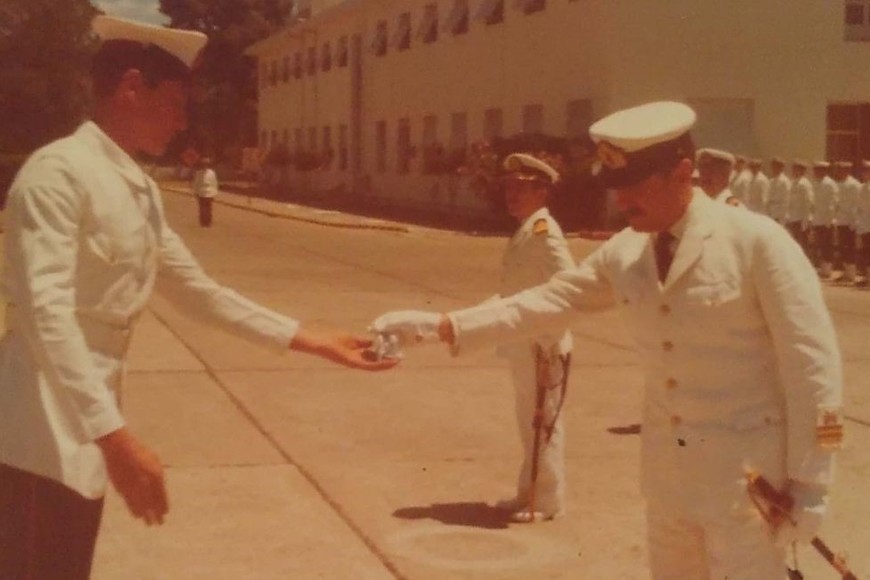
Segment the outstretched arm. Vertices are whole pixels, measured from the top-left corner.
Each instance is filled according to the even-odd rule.
[[[371,371],[386,370],[396,365],[399,361],[394,358],[385,358],[378,360],[372,352],[373,341],[367,337],[354,335],[338,331],[324,331],[307,329],[304,325],[298,329],[289,345],[291,350],[312,354],[342,365],[352,368]]]

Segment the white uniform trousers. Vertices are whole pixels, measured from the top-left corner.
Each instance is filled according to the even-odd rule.
[[[554,422],[562,396],[561,379],[561,369],[556,369],[552,372],[550,384],[544,403],[544,417],[539,450],[535,510],[551,514],[563,511],[565,482],[564,457],[565,434],[561,413]],[[524,452],[524,457],[518,479],[517,497],[527,501],[530,487],[534,447],[535,430],[533,426],[536,402],[536,372],[534,350],[530,348],[517,348],[511,352],[511,370],[515,388],[517,424]],[[553,425],[552,435],[547,442],[547,427]]]
[[[682,512],[670,503],[647,499],[648,541],[651,576],[652,580],[780,580],[786,577],[785,550],[775,545],[766,523],[758,514],[750,511],[734,512],[715,520],[709,516],[695,517]]]

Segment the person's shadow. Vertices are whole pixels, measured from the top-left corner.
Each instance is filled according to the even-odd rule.
[[[508,512],[498,509],[483,502],[457,502],[455,503],[433,504],[429,506],[419,506],[400,508],[393,512],[394,517],[411,520],[432,519],[448,525],[462,526],[489,529],[506,529],[510,521]]]

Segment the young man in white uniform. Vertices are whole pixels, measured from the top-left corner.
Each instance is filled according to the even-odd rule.
[[[792,184],[791,180],[785,172],[785,163],[783,159],[776,157],[770,161],[771,173],[768,200],[768,215],[780,224],[784,225],[788,222],[789,204],[789,200]]]
[[[787,228],[794,238],[800,245],[808,257],[812,258],[812,249],[810,245],[809,234],[813,221],[814,191],[812,183],[807,176],[808,162],[796,158],[792,163],[792,186],[789,194]]]
[[[150,524],[160,524],[169,509],[160,459],[127,429],[119,407],[120,390],[131,332],[156,283],[189,312],[235,333],[275,348],[309,352],[349,366],[373,370],[390,367],[393,362],[370,362],[364,353],[371,342],[347,335],[314,333],[295,320],[257,305],[208,277],[166,221],[158,187],[133,159],[141,153],[159,156],[174,135],[185,128],[191,65],[207,39],[200,33],[144,25],[98,15],[92,29],[104,42],[93,59],[92,74],[96,99],[93,120],[83,123],[73,134],[41,148],[26,161],[11,187],[5,214],[5,267],[1,281],[8,306],[6,321],[8,329],[0,344],[0,539],[0,578],[88,578],[107,484],[110,480],[134,516]]]
[[[647,503],[648,540],[652,577],[659,580],[710,579],[770,580],[784,577],[786,544],[813,538],[826,510],[835,454],[842,437],[841,360],[832,323],[813,269],[793,239],[768,217],[717,204],[691,187],[694,153],[690,131],[696,116],[687,105],[663,101],[617,112],[593,124],[589,133],[598,145],[602,184],[613,189],[630,226],[610,239],[572,270],[555,275],[548,283],[495,302],[445,314],[414,311],[389,312],[372,323],[375,330],[396,335],[408,345],[427,340],[448,341],[454,354],[563,326],[577,313],[621,303],[633,329],[646,376],[642,439],[642,490]],[[745,486],[746,469],[759,473],[795,502],[789,518],[777,517],[769,524],[757,513]]]
[[[720,203],[736,206],[745,207],[742,203],[732,192],[729,187],[730,179],[735,160],[733,155],[725,151],[711,148],[706,148],[698,151],[696,156],[699,178],[699,187],[712,199]]]
[[[509,360],[516,394],[516,416],[524,453],[515,497],[498,503],[498,507],[508,512],[511,520],[522,523],[547,520],[564,514],[565,489],[564,454],[565,436],[561,413],[566,391],[572,344],[572,338],[567,328],[499,346],[499,354]],[[543,283],[556,273],[573,267],[574,263],[562,230],[547,208],[547,202],[559,179],[559,173],[544,161],[528,154],[517,153],[505,157],[503,179],[508,213],[519,222],[519,227],[509,242],[504,254],[500,296],[504,297]],[[541,416],[536,415],[540,394]],[[533,468],[537,475],[532,483]]]

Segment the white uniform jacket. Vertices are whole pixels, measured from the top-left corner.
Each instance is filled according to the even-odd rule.
[[[768,218],[716,203],[698,192],[689,206],[685,228],[665,284],[658,281],[651,235],[626,229],[604,244],[572,270],[555,275],[548,283],[502,300],[449,314],[456,333],[454,352],[461,353],[478,346],[513,339],[518,334],[534,335],[550,327],[561,327],[575,313],[620,303],[632,324],[646,374],[642,440],[642,485],[645,495],[719,513],[745,501],[744,468],[754,468],[779,486],[786,477],[808,483],[829,484],[832,477],[834,448],[819,420],[836,428],[841,404],[842,368],[835,334],[814,269],[785,230]]]
[[[108,481],[103,460],[94,440],[125,425],[117,403],[125,358],[133,323],[143,310],[157,280],[165,287],[166,293],[192,315],[221,324],[232,332],[281,348],[287,348],[299,325],[296,321],[260,307],[207,277],[178,236],[167,226],[157,186],[132,159],[93,123],[87,121],[74,133],[35,152],[23,166],[10,190],[5,218],[5,268],[2,281],[8,307],[7,332],[0,343],[0,462],[59,481],[88,498],[102,497]]]
[[[218,194],[218,181],[215,171],[211,168],[204,168],[196,171],[193,180],[193,189],[196,196],[206,198],[215,198]]]
[[[856,179],[849,174],[843,181],[838,183],[839,195],[836,219],[839,226],[847,226],[854,229],[857,221],[856,217],[858,202],[858,197],[862,184]]]
[[[870,181],[862,184],[857,197],[856,208],[856,222],[855,227],[857,235],[862,235],[870,232]]]
[[[839,202],[839,188],[837,183],[830,176],[826,176],[820,180],[812,180],[814,198],[813,221],[813,226],[830,226],[835,225],[835,220],[837,213],[837,209]]]
[[[772,178],[770,182],[768,201],[768,215],[772,218],[780,223],[787,221],[789,213],[789,200],[792,183],[790,178],[781,172],[779,175]]]
[[[751,172],[747,169],[744,169],[738,172],[731,183],[730,188],[734,195],[736,197],[745,204],[747,204],[749,195],[749,187],[753,177]]]
[[[768,210],[767,206],[769,197],[770,180],[765,174],[760,171],[753,176],[750,182],[748,190],[748,203],[749,209],[759,213],[766,214]]]
[[[803,229],[813,224],[813,218],[814,196],[814,188],[812,183],[805,175],[793,181],[791,190],[789,195],[788,212],[788,220],[791,222],[801,222]]]
[[[574,268],[574,262],[561,228],[547,208],[542,208],[524,220],[509,242],[504,254],[500,296],[509,296],[525,289],[537,286],[551,278],[557,272]],[[536,342],[546,349],[558,344],[555,354],[568,354],[573,346],[570,331],[534,337]],[[508,346],[499,347],[498,353],[504,356],[511,356],[512,347]],[[513,345],[527,348],[526,341]]]

